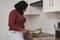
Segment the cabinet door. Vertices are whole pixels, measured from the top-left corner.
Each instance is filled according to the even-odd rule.
[[[60,0],[54,0],[54,11],[60,11]]]
[[[46,12],[53,12],[60,11],[60,0],[43,0],[43,11]]]

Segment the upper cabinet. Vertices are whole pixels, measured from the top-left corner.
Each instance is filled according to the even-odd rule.
[[[30,6],[38,6],[42,7],[43,5],[43,0],[40,0],[32,3],[30,3]]]
[[[44,11],[42,10],[43,8],[42,7],[43,5],[42,0],[24,0],[28,3],[28,7],[25,13],[25,15],[40,15],[40,11]]]
[[[60,0],[43,0],[43,12],[55,12],[60,11]]]

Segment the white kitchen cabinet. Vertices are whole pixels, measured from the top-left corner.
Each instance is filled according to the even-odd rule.
[[[40,13],[41,8],[40,10],[41,7],[42,9],[42,1],[40,0],[24,0],[28,3],[28,7],[25,13],[25,15],[39,15]]]
[[[60,11],[60,0],[43,0],[43,12],[55,12]]]
[[[40,7],[36,6],[38,7],[32,6],[30,6],[26,11],[24,14],[25,15],[36,15],[34,16],[40,15],[40,12],[43,12],[43,7]]]

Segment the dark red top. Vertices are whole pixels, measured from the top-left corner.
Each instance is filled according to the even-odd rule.
[[[24,27],[24,24],[26,20],[26,19],[23,15],[19,14],[20,13],[15,10],[17,9],[15,9],[11,11],[9,15],[9,19],[8,26],[9,24],[9,29],[12,29],[16,31],[20,31],[20,29],[24,29],[25,25]]]

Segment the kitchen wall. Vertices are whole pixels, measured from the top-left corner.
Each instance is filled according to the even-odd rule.
[[[0,9],[0,34],[3,34],[1,32],[2,28],[1,30],[1,13],[2,13]],[[0,38],[1,40],[1,36],[3,35],[0,35]],[[0,4],[1,5],[1,1]],[[0,7],[1,10],[1,6]]]
[[[54,24],[57,24],[58,21],[60,21],[60,12],[57,13],[44,13],[42,12],[42,8],[41,7],[39,8],[39,7],[37,7],[38,8],[38,12],[40,8],[40,15],[37,16],[25,16],[26,18],[28,20],[26,21],[26,29],[30,29],[30,30],[37,29],[37,28],[42,28],[43,29],[43,32],[51,33],[51,34],[54,34]],[[9,13],[12,9],[14,9],[13,5],[17,2],[19,2],[17,0],[0,0],[0,3],[1,3],[1,7],[0,7],[1,9],[0,10],[1,10],[0,15],[1,18],[0,18],[1,20],[0,20],[0,27],[1,29],[0,29],[0,40],[7,40],[8,35],[7,35],[8,34],[8,15],[9,15]],[[36,12],[36,11],[35,11]],[[39,13],[39,12],[38,13]]]
[[[55,14],[55,12],[49,13],[43,13],[43,11],[41,10],[43,10],[41,6],[40,8],[40,15],[36,16],[38,15],[32,16],[24,16],[27,18],[26,27],[28,29],[32,30],[42,28],[42,31],[47,33],[54,34],[55,34],[54,25],[57,27],[58,26],[57,23],[60,22],[60,12],[56,12]],[[32,9],[33,9],[33,8],[32,7]],[[35,11],[36,13],[36,10]],[[39,12],[38,11],[38,13],[39,13]]]
[[[1,5],[0,5],[0,16],[1,18],[0,18],[0,22],[1,24],[0,24],[0,40],[8,40],[7,38],[8,38],[8,16],[11,10],[14,9],[14,6],[13,6],[16,2],[19,2],[17,0],[0,0],[0,3]],[[20,0],[19,0],[20,1]]]
[[[32,30],[42,28],[42,31],[47,33],[54,34],[55,34],[54,25],[57,27],[57,23],[60,22],[60,15],[59,17],[60,14],[58,13],[43,13],[41,10],[40,12],[40,16],[26,16],[27,20],[26,24],[26,28]]]

